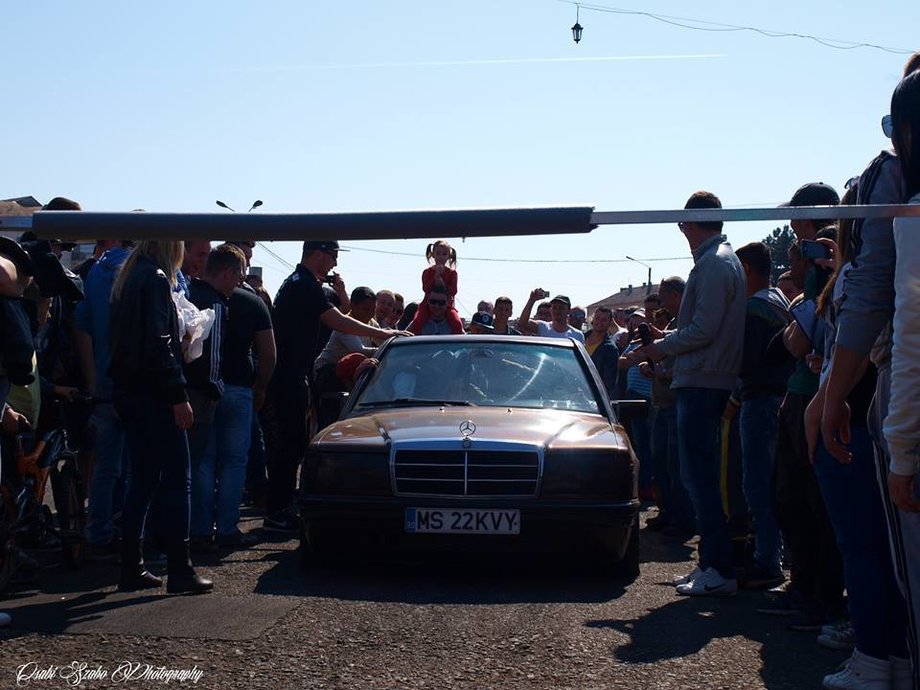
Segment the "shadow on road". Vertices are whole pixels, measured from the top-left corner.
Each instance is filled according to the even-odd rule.
[[[320,565],[302,565],[297,551],[279,551],[265,556],[277,562],[259,577],[255,593],[276,595],[324,597],[344,600],[425,604],[493,604],[555,602],[606,602],[622,597],[628,582],[598,575],[583,567],[543,558],[476,557],[474,565],[468,557],[428,557],[409,560],[358,560]]]
[[[611,653],[617,660],[632,664],[651,664],[695,655],[715,639],[743,637],[760,644],[762,663],[761,674],[765,687],[775,690],[789,688],[818,687],[822,676],[832,671],[845,655],[815,645],[814,634],[789,632],[784,629],[785,618],[765,616],[754,611],[760,596],[755,593],[743,593],[735,598],[677,598],[672,602],[648,611],[637,619],[587,621],[586,627],[610,628],[629,636],[629,641],[614,648]]]

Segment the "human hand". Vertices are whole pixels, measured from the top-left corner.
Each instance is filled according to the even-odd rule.
[[[412,332],[407,330],[383,329],[384,340],[393,337],[411,337],[415,335]]]
[[[642,376],[646,378],[653,379],[655,376],[655,371],[650,364],[646,361],[642,361],[639,365],[639,371]]]
[[[380,363],[376,358],[368,357],[358,365],[355,370],[354,378],[357,379],[362,372],[367,369],[374,368]]]
[[[810,371],[814,374],[820,374],[824,360],[824,356],[817,354],[811,353],[805,356],[805,361]]]
[[[723,411],[722,418],[727,421],[731,422],[737,415],[739,408],[737,404],[730,399],[727,403]]]
[[[841,463],[847,464],[852,461],[852,455],[845,445],[850,442],[850,425],[851,411],[847,402],[838,398],[825,398],[821,421],[821,434],[825,447],[830,454]]]
[[[31,429],[31,425],[25,415],[19,413],[8,406],[3,409],[2,418],[0,421],[0,427],[5,432],[11,434],[16,434],[23,430]]]
[[[547,292],[541,288],[536,288],[531,291],[529,301],[532,303],[545,298],[547,294]]]
[[[920,504],[915,497],[915,483],[913,475],[900,475],[889,472],[887,481],[889,494],[894,504],[901,510],[907,512],[920,512]]]
[[[79,395],[79,390],[74,387],[54,385],[54,392],[55,396],[63,400],[72,401]]]
[[[342,277],[339,273],[333,272],[333,279],[332,287],[336,293],[346,293],[346,287],[344,281]]]
[[[836,268],[837,257],[838,253],[838,246],[836,242],[829,238],[817,238],[816,241],[827,247],[830,254],[829,258],[825,259],[815,259],[813,264],[832,270]]]
[[[194,422],[194,417],[191,405],[187,402],[179,403],[173,405],[175,423],[178,428],[184,430],[191,428]]]

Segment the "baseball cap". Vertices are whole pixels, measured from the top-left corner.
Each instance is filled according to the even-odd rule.
[[[564,304],[571,309],[571,302],[569,297],[562,295],[558,295],[553,298],[549,302],[560,302]]]
[[[478,325],[489,330],[494,330],[494,321],[493,316],[486,312],[481,311],[474,314],[471,319],[470,325]]]
[[[335,367],[335,372],[338,379],[347,385],[351,385],[357,369],[359,365],[368,358],[362,353],[349,353],[341,358],[337,363]]]
[[[35,276],[35,267],[31,259],[24,249],[15,241],[6,237],[0,236],[0,255],[4,256],[14,263],[18,271],[26,275],[31,276]]]
[[[795,206],[834,206],[839,205],[840,201],[839,195],[833,187],[822,182],[812,182],[801,186],[794,194],[789,202],[781,205],[782,207]]]
[[[47,241],[52,245],[60,245],[63,251],[72,251],[78,244],[74,242],[65,242],[59,239],[51,239]],[[34,231],[29,230],[29,231],[24,232],[20,238],[20,243],[33,242],[39,241]]]
[[[338,242],[334,240],[309,240],[304,242],[303,249],[304,254],[314,251],[319,251],[323,252],[330,251],[348,251],[340,248]]]

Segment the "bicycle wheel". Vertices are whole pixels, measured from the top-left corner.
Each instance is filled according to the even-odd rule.
[[[81,478],[75,464],[76,458],[69,458],[54,469],[52,477],[52,489],[57,510],[57,518],[62,551],[64,560],[67,565],[74,568],[80,567],[84,563],[86,545],[84,533],[86,518]]]

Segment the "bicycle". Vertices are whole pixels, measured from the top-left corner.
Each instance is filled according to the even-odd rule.
[[[78,449],[73,446],[68,428],[65,406],[72,405],[82,413],[92,399],[86,396],[78,396],[61,405],[58,426],[46,432],[29,450],[30,434],[21,432],[10,439],[17,477],[4,477],[0,483],[0,589],[6,588],[14,575],[23,549],[61,548],[65,564],[74,568],[81,566],[85,558],[86,490]],[[49,479],[57,518],[45,502],[45,494]]]

